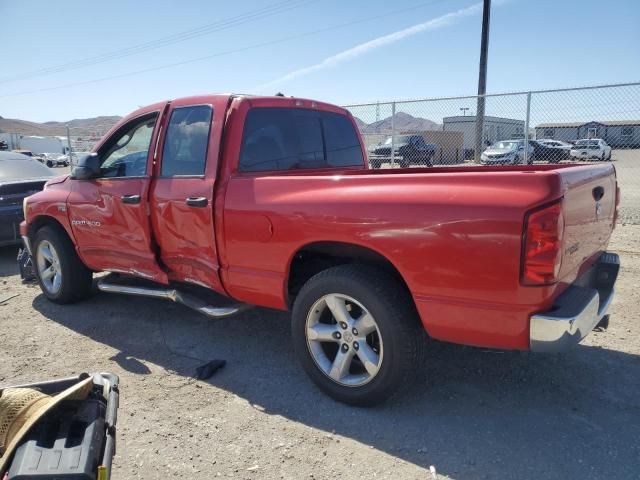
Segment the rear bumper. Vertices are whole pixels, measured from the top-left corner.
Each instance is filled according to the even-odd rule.
[[[552,310],[532,315],[530,322],[530,350],[538,352],[564,352],[580,342],[599,322],[605,315],[613,298],[615,282],[618,274],[620,262],[617,254],[607,252],[602,254],[596,263],[583,275],[563,292],[556,300]]]

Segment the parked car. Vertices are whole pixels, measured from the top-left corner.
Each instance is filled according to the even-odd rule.
[[[13,150],[14,153],[16,153],[30,157],[33,157],[34,155],[32,151],[28,150],[20,149],[16,149],[18,150]]]
[[[514,139],[508,140],[500,141],[488,147],[481,155],[481,163],[486,164],[509,164],[514,165],[522,163],[524,156],[524,145],[525,141],[522,139]],[[529,143],[528,150],[528,162],[532,164],[533,160],[534,147]]]
[[[398,162],[402,168],[406,168],[413,164],[417,164],[425,166],[431,167],[433,158],[437,149],[437,145],[426,143],[424,139],[421,135],[398,135],[400,136],[389,137],[382,143],[369,149],[369,161],[372,168],[380,168],[383,163],[391,161],[391,149],[393,143],[394,153],[394,161]]]
[[[554,145],[555,142],[551,141],[537,140],[529,140],[529,144],[533,147],[533,158],[537,161],[545,161],[549,163],[558,163],[563,160],[569,158],[569,153],[570,145],[565,148]]]
[[[592,138],[593,139],[582,139],[577,141],[571,149],[570,152],[571,157],[579,160],[598,159],[603,161],[607,160],[611,160],[612,152],[611,148],[604,140]]]
[[[45,298],[63,305],[91,296],[93,272],[112,272],[97,281],[100,291],[169,299],[213,317],[228,317],[254,305],[291,312],[291,331],[295,354],[311,379],[325,392],[341,402],[365,406],[381,402],[402,386],[412,383],[428,338],[488,348],[562,352],[577,343],[605,318],[619,267],[618,256],[605,252],[615,223],[619,195],[613,165],[520,165],[500,168],[469,166],[456,168],[368,170],[364,148],[353,117],[344,108],[300,98],[205,95],[158,103],[140,109],[120,121],[96,146],[93,155],[81,159],[70,175],[50,181],[44,191],[27,198],[21,231],[26,249],[33,255],[38,282]]]
[[[51,168],[61,166],[65,167],[69,165],[69,156],[60,154],[48,153],[42,153],[42,161],[47,167]]]
[[[52,171],[29,156],[14,152],[0,151],[0,246],[20,244],[19,224],[24,219],[23,212],[23,201],[26,197],[43,189],[45,182],[55,176]]]

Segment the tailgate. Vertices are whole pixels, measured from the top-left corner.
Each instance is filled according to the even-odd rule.
[[[598,254],[605,250],[614,227],[614,217],[616,205],[616,193],[617,185],[614,167],[610,164],[597,165],[560,169],[557,173],[561,176],[564,193],[563,207],[565,224],[564,229],[564,241],[562,263],[559,278],[566,281],[572,281],[581,266],[587,267],[597,258]]]

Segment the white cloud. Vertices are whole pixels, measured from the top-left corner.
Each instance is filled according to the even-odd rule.
[[[470,6],[441,16],[399,31],[379,37],[343,51],[339,53],[326,58],[319,63],[290,72],[272,81],[268,82],[256,87],[256,90],[261,90],[272,87],[278,84],[322,70],[336,66],[370,52],[376,49],[399,41],[416,34],[434,30],[451,25],[462,18],[472,16],[482,12],[482,3],[477,3]]]

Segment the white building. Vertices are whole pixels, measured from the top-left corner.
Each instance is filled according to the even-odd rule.
[[[505,140],[517,138],[524,138],[524,128],[525,122],[521,120],[490,116],[485,116],[483,126],[483,146],[494,143],[501,140]],[[476,115],[470,115],[468,116],[453,116],[443,118],[443,131],[458,131],[463,133],[463,143],[465,150],[473,150],[475,146]]]
[[[544,123],[535,126],[536,138],[541,139],[553,139],[568,142],[588,138],[603,138],[611,147],[624,148],[636,148],[640,147],[640,120],[621,120],[617,121],[598,121],[567,123]]]
[[[66,137],[58,136],[43,137],[41,136],[28,136],[12,133],[0,133],[0,140],[5,141],[10,150],[28,150],[36,154],[48,153],[61,154],[68,154],[68,146]]]

